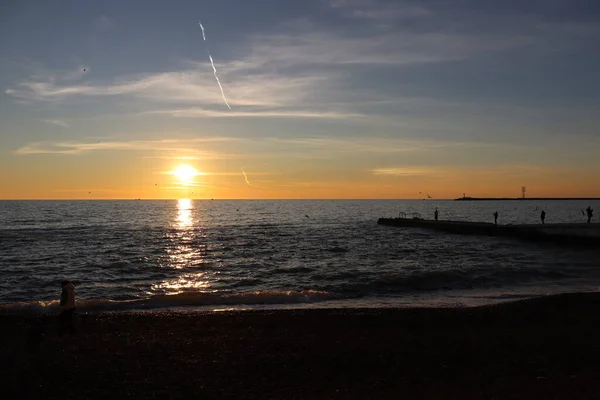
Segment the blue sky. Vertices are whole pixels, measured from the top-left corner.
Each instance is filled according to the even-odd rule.
[[[92,171],[79,181],[56,178],[61,191],[82,194],[92,187],[105,197],[115,196],[127,183],[110,187],[109,178],[96,171],[100,163],[115,163],[142,176],[138,191],[171,165],[166,161],[148,165],[143,159],[192,160],[198,169],[219,177],[203,185],[234,188],[246,168],[259,183],[240,197],[293,197],[294,188],[304,188],[299,197],[310,196],[307,187],[327,198],[324,187],[337,188],[345,196],[356,197],[347,187],[350,183],[384,197],[408,197],[420,187],[440,186],[440,178],[462,187],[457,192],[478,190],[457,178],[481,169],[502,178],[497,190],[539,183],[540,193],[550,194],[553,176],[572,191],[582,191],[567,178],[575,171],[585,171],[581,185],[597,177],[600,117],[597,110],[600,98],[600,3],[593,1],[405,1],[363,0],[249,1],[222,0],[218,1],[10,1],[0,4],[0,145],[2,179],[9,183],[0,197],[36,197],[35,191],[25,190],[19,181],[40,179],[37,171],[55,167],[57,177],[70,168]],[[224,104],[207,52],[211,54],[231,110]],[[203,42],[198,20],[205,26],[207,42]],[[45,187],[38,196],[53,197]],[[410,187],[410,191],[397,191],[399,185]]]

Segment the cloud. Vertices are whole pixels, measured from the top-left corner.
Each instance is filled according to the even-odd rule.
[[[60,126],[64,128],[69,128],[70,126],[69,124],[65,122],[60,120],[48,119],[44,119],[43,121],[48,124],[53,125]]]
[[[502,164],[498,165],[488,165],[484,168],[463,167],[454,165],[445,165],[433,167],[421,166],[403,166],[372,169],[370,172],[374,175],[401,177],[414,177],[445,178],[461,176],[480,177],[496,177],[500,176],[507,177],[525,177],[543,173],[558,173],[565,168],[548,165],[515,164]]]
[[[121,98],[133,100],[143,113],[183,118],[307,118],[327,120],[337,120],[365,118],[367,108],[375,113],[392,115],[396,121],[404,121],[392,111],[375,111],[374,99],[390,98],[381,85],[387,74],[370,76],[368,71],[387,71],[397,74],[402,66],[460,60],[491,52],[507,51],[543,43],[556,47],[556,35],[547,21],[541,22],[530,16],[485,12],[481,10],[471,11],[466,7],[451,7],[434,2],[402,1],[335,0],[329,3],[334,14],[347,23],[319,24],[316,19],[301,23],[297,21],[284,21],[277,27],[259,34],[249,33],[230,54],[235,54],[229,59],[222,57],[217,65],[226,97],[235,111],[226,113],[220,90],[215,84],[211,65],[207,62],[188,61],[179,69],[155,73],[145,73],[102,79],[89,75],[89,80],[80,80],[90,70],[81,64],[67,71],[44,74],[37,73],[6,88],[3,92],[21,102],[64,103],[82,98],[91,99]],[[593,35],[595,31],[575,31],[565,29],[565,42],[574,36]],[[399,80],[388,84],[400,88],[401,84],[412,84]],[[101,25],[111,20],[104,16],[100,16]],[[370,96],[367,103],[363,98],[366,93]]]
[[[247,161],[251,159],[262,160],[273,158],[304,158],[311,161],[331,159],[333,157],[367,157],[411,153],[419,159],[428,152],[431,157],[436,157],[434,152],[440,150],[446,151],[452,148],[468,148],[499,147],[489,143],[453,142],[443,141],[390,139],[374,137],[364,138],[355,137],[337,138],[290,138],[264,137],[259,140],[255,138],[237,138],[226,137],[220,138],[153,140],[116,140],[96,141],[92,140],[78,141],[34,142],[16,149],[13,153],[21,156],[34,155],[80,155],[93,152],[116,151],[143,152],[143,158],[159,158],[172,160],[223,159],[232,160],[237,159]],[[379,174],[392,173],[390,168],[378,168]],[[235,148],[228,145],[226,150],[222,145],[230,143],[235,144]],[[259,172],[252,171],[253,176]]]
[[[529,44],[531,37],[519,31],[499,32],[469,32],[433,26],[429,29],[416,28],[412,25],[386,30],[342,30],[328,26],[298,25],[293,22],[281,25],[276,32],[249,35],[234,58],[217,64],[227,99],[234,106],[295,107],[313,105],[318,101],[325,106],[329,100],[342,98],[353,90],[348,84],[354,73],[351,65],[402,65],[463,59],[482,52],[508,49]],[[189,62],[190,69],[121,77],[108,81],[99,81],[72,84],[73,80],[80,79],[89,70],[81,64],[71,71],[47,76],[35,75],[6,89],[5,93],[21,100],[61,102],[74,97],[105,97],[128,96],[159,103],[222,106],[222,96],[214,81],[211,64],[204,62]],[[392,16],[407,18],[420,18],[431,13],[423,7],[404,3],[353,1],[336,1],[333,6],[342,10],[360,10],[360,17],[374,19]]]
[[[316,66],[371,65],[405,65],[417,63],[427,63],[463,59],[481,52],[504,50],[530,43],[526,36],[493,34],[472,35],[464,33],[397,31],[369,34],[358,37],[347,36],[343,33],[320,31],[299,33],[284,33],[273,35],[257,36],[251,58],[252,64],[267,67],[274,64],[280,67]]]
[[[227,159],[233,157],[230,155],[196,149],[196,146],[213,142],[233,141],[237,139],[229,138],[205,138],[202,139],[160,140],[136,141],[98,141],[94,142],[90,141],[82,142],[71,141],[53,142],[35,142],[22,147],[13,152],[18,155],[51,154],[76,155],[96,151],[166,151],[176,153],[184,153],[187,155],[195,155],[204,159]],[[177,158],[176,154],[171,158]]]
[[[198,72],[207,66],[203,63],[187,62],[196,68],[179,71],[137,75],[105,82],[74,84],[69,80],[49,77],[43,80],[30,80],[21,82],[5,91],[8,95],[24,101],[64,103],[77,98],[96,98],[115,97],[134,98],[145,101],[135,103],[147,109],[138,115],[163,115],[181,118],[297,118],[341,120],[364,118],[360,113],[342,111],[347,107],[334,104],[327,95],[339,92],[336,87],[341,75],[330,72],[290,75],[262,72],[246,73],[249,67],[246,63],[232,62],[229,68],[220,68],[222,81],[229,80],[224,86],[229,103],[235,108],[233,112],[225,108],[218,88],[211,74]],[[163,105],[172,106],[165,109]]]
[[[280,138],[268,138],[267,140],[278,143],[292,144],[298,147],[306,147],[315,150],[319,149],[327,152],[372,153],[395,153],[425,151],[451,147],[456,148],[471,148],[499,146],[491,143],[473,142],[459,142],[428,140],[416,140],[396,139],[376,137],[370,138],[344,138],[340,139],[332,138],[296,138],[292,139]]]
[[[237,118],[241,117],[248,118],[262,118],[266,117],[281,118],[305,118],[328,119],[334,119],[363,118],[366,116],[355,113],[323,112],[308,110],[272,110],[257,108],[250,109],[247,111],[238,111],[216,110],[196,108],[187,108],[189,109],[159,110],[145,112],[142,114],[160,114],[167,115],[178,118],[200,118],[205,117],[228,118]]]
[[[181,71],[139,75],[108,82],[92,84],[88,83],[75,85],[57,83],[54,78],[43,81],[24,81],[5,91],[6,94],[23,99],[37,101],[64,101],[70,97],[84,96],[91,97],[133,96],[159,103],[218,105],[222,107],[222,98],[211,74],[200,72],[196,69]],[[276,106],[295,105],[311,94],[318,91],[320,87],[327,86],[327,80],[331,77],[316,74],[311,76],[283,76],[264,73],[245,76],[239,71],[234,71],[228,73],[235,76],[227,85],[226,90],[230,103],[239,106]],[[228,71],[221,73],[223,80],[227,79]]]
[[[388,175],[400,177],[417,176],[430,176],[435,174],[440,170],[428,169],[424,168],[406,167],[399,167],[395,168],[383,168],[373,169],[371,172],[375,175]]]

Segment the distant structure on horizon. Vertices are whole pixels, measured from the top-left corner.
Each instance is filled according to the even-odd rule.
[[[521,186],[521,197],[510,198],[506,197],[495,197],[479,198],[467,196],[465,192],[461,197],[454,199],[456,201],[471,201],[494,200],[556,200],[592,200],[596,201],[600,200],[600,198],[588,197],[538,197],[526,198],[526,186]]]

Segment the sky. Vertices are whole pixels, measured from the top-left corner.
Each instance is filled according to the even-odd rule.
[[[64,1],[4,0],[0,4],[0,199],[158,199],[181,198],[247,199],[362,198],[441,198],[498,196],[519,197],[524,185],[529,197],[600,197],[600,2],[593,0],[445,0],[324,0]]]

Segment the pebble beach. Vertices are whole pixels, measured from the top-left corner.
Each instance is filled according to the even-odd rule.
[[[600,369],[597,364],[600,351],[598,336],[600,325],[600,294],[565,294],[480,307],[456,308],[324,309],[202,312],[194,311],[129,312],[80,314],[77,319],[78,332],[75,337],[57,337],[57,316],[0,316],[2,372],[0,379],[6,398],[81,399],[123,398],[134,399],[234,398],[239,399],[467,399],[496,398],[592,399],[600,394]]]

